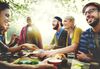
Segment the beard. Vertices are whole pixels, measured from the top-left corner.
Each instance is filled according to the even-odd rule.
[[[59,26],[58,22],[57,25],[52,29],[57,30]]]
[[[90,26],[94,27],[98,25],[100,19],[98,17],[97,20],[96,18],[94,22],[93,20],[93,22],[89,24]]]

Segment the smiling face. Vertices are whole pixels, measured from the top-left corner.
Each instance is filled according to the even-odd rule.
[[[53,29],[56,30],[59,28],[59,21],[58,20],[54,18],[52,22]]]
[[[65,18],[63,22],[63,25],[65,29],[68,29],[73,27],[74,25],[73,19],[72,21],[70,18]]]
[[[31,17],[27,17],[27,24],[29,25],[33,24],[32,23]]]
[[[94,26],[98,25],[100,18],[100,13],[97,9],[96,7],[92,6],[88,6],[85,10],[84,15],[86,16],[86,20],[89,25],[93,27],[96,27]]]
[[[5,10],[0,11],[0,25],[4,31],[7,31],[9,27],[9,9],[5,9]]]

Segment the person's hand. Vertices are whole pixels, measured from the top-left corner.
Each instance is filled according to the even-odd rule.
[[[16,34],[12,34],[11,39],[12,40],[18,39],[18,36]]]
[[[51,64],[39,64],[37,68],[40,69],[57,69],[56,66],[55,66]]]
[[[40,49],[34,44],[24,43],[26,44],[23,44],[21,45],[23,49],[28,48],[26,49],[33,50]]]
[[[15,35],[17,34],[12,34],[11,39],[9,45],[10,46],[14,44],[15,42],[16,44],[19,39],[19,36]]]
[[[88,55],[80,51],[78,51],[77,58],[80,60],[90,60],[90,57],[86,56]]]
[[[39,54],[40,57],[50,57],[56,54],[55,51],[56,50],[48,50],[46,51],[42,52],[44,53]]]
[[[41,59],[43,59],[49,56],[47,55],[49,54],[48,51],[42,49],[38,49],[33,52],[33,54],[37,54],[35,55]]]

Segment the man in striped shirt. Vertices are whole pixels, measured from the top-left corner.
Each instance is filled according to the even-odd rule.
[[[83,14],[85,15],[87,23],[93,28],[90,28],[84,32],[83,33],[81,36],[80,43],[79,44],[78,51],[77,55],[76,55],[78,59],[82,61],[86,61],[91,62],[92,61],[99,62],[100,64],[100,4],[98,3],[93,2],[86,4],[83,9]]]

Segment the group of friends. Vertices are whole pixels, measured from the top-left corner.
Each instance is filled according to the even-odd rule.
[[[46,56],[48,57],[59,53],[63,53],[67,55],[67,54],[72,52],[75,53],[75,57],[80,61],[87,62],[96,62],[100,64],[100,31],[100,4],[95,2],[91,2],[87,4],[83,7],[83,8],[82,12],[85,17],[87,22],[91,27],[85,31],[83,31],[79,28],[75,26],[75,20],[73,16],[66,16],[63,21],[59,16],[55,16],[53,19],[52,24],[54,30],[56,30],[56,33],[55,33],[53,38],[49,46],[49,49],[54,49],[52,50],[42,51],[44,52],[38,55],[38,56],[42,57]],[[5,39],[5,32],[8,30],[9,26],[9,8],[10,8],[8,3],[4,2],[0,2],[0,57],[2,57],[2,55],[7,53],[8,52],[19,52],[19,51],[27,48],[28,49],[35,50],[36,48],[43,49],[43,46],[40,32],[39,31],[32,22],[31,18],[29,17],[27,17],[27,25],[24,27],[22,29],[18,38],[16,35],[12,35],[11,40],[9,44],[6,44]],[[16,44],[19,46],[14,46],[12,45]],[[3,64],[1,60],[0,62],[2,64]],[[33,69],[35,69],[34,67]]]

